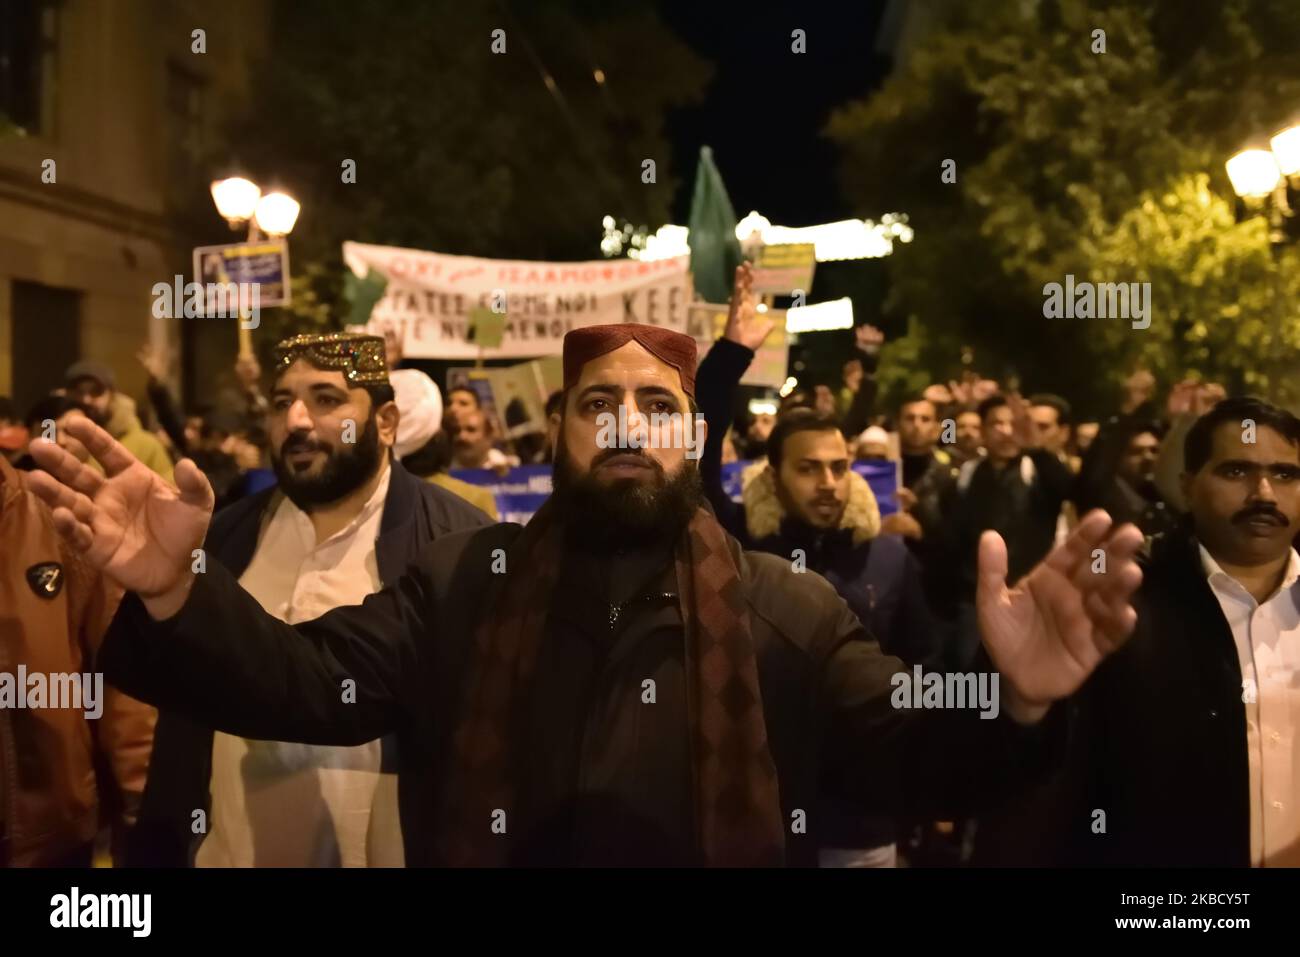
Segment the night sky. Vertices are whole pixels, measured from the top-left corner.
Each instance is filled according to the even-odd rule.
[[[674,222],[686,224],[699,146],[710,145],[739,218],[755,208],[778,225],[801,226],[853,217],[876,218],[887,210],[851,210],[838,192],[836,149],[821,135],[832,108],[867,94],[878,86],[889,63],[875,48],[884,2],[747,4],[739,5],[701,0],[661,0],[662,16],[672,31],[715,66],[716,72],[699,105],[681,110],[670,118],[669,130],[675,152],[674,167],[682,178],[674,206]],[[791,33],[796,27],[806,31],[807,53],[793,54]]]

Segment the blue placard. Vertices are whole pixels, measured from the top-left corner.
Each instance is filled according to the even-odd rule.
[[[450,471],[451,476],[471,484],[489,489],[495,500],[499,517],[502,521],[526,524],[552,492],[552,470],[550,465],[524,465],[509,470],[503,477],[494,471],[486,469],[454,469]]]
[[[259,307],[281,306],[288,305],[290,301],[288,246],[284,239],[267,239],[257,241],[194,248],[192,256],[195,281],[209,289],[214,285],[234,283],[258,286]]]

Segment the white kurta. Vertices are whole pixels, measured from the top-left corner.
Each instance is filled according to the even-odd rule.
[[[211,785],[212,801],[209,832],[195,859],[199,867],[403,866],[404,858],[398,814],[396,774],[380,774],[381,746],[378,740],[356,747],[335,747],[249,740],[217,732],[214,737]],[[375,548],[391,474],[387,466],[373,494],[350,524],[318,545],[310,517],[285,497],[262,535],[240,583],[269,613],[290,624],[314,619],[336,607],[358,603],[381,587]]]

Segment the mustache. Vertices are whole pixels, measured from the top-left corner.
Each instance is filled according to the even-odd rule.
[[[611,448],[600,451],[592,460],[590,469],[593,470],[613,459],[633,456],[639,459],[646,465],[661,473],[664,471],[662,465],[642,450],[621,448]]]
[[[281,445],[280,452],[281,457],[298,452],[330,451],[330,447],[326,444],[310,439],[306,434],[298,433],[289,436]]]
[[[1232,516],[1231,522],[1235,524],[1243,523],[1257,517],[1267,518],[1283,528],[1290,523],[1278,508],[1271,505],[1262,503],[1243,508]]]

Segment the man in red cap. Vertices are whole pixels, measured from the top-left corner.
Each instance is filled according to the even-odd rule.
[[[1007,788],[1060,738],[1055,716],[1041,726],[1054,701],[1071,694],[1132,629],[1140,533],[1097,512],[1014,590],[1006,587],[1006,545],[993,533],[982,544],[980,611],[984,637],[1004,689],[998,718],[985,721],[975,709],[915,710],[922,702],[897,693],[902,666],[861,636],[861,623],[822,577],[799,573],[781,557],[745,552],[725,534],[704,502],[692,453],[696,346],[687,336],[646,325],[583,328],[566,336],[564,399],[551,424],[557,454],[554,494],[526,527],[504,524],[436,539],[406,577],[363,602],[291,627],[269,615],[215,562],[198,575],[190,567],[210,520],[211,490],[190,461],[178,464],[176,490],[159,480],[90,422],[71,426],[107,470],[100,476],[48,443],[37,443],[34,487],[54,508],[58,527],[90,562],[129,591],[104,645],[105,674],[132,695],[244,737],[346,746],[393,732],[399,736],[402,827],[408,864],[702,864],[732,866],[815,862],[817,797],[826,791],[886,814],[907,807],[947,813],[993,783]],[[1106,553],[1105,574],[1092,574],[1098,548]],[[610,416],[627,422],[611,442]]]

